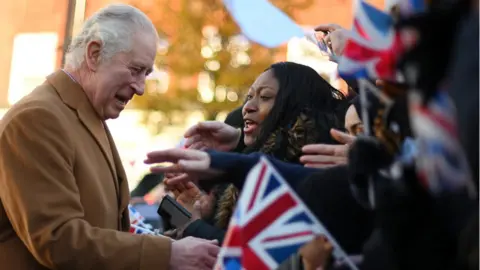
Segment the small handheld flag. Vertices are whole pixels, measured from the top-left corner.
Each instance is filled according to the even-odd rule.
[[[275,269],[291,255],[297,252],[300,247],[309,242],[319,235],[324,235],[333,246],[333,258],[339,261],[353,269],[357,269],[333,237],[296,195],[285,181],[266,158],[262,157],[258,164],[252,168],[248,176],[238,202],[217,261],[216,269],[237,270],[243,269],[248,270],[260,270]]]
[[[154,235],[157,234],[153,231],[147,229],[143,227],[137,225],[131,224],[129,232],[133,234],[149,234]]]
[[[423,186],[433,194],[436,195],[447,192],[453,192],[461,189],[465,187],[473,199],[476,195],[476,189],[472,181],[472,177],[467,159],[463,149],[460,144],[456,123],[456,111],[454,106],[445,91],[438,91],[427,104],[423,104],[421,97],[415,92],[410,92],[410,117],[412,125],[412,129],[416,136],[417,145],[418,149],[416,157],[416,163],[417,174]]]
[[[362,0],[357,0],[353,25],[350,37],[347,41],[342,57],[340,59],[338,68],[340,76],[346,79],[368,78],[396,80],[396,67],[397,59],[403,49],[399,33],[393,28],[393,20],[390,15],[379,10]]]
[[[128,206],[130,222],[131,225],[130,232],[136,233],[138,232],[145,233],[147,233],[143,231],[151,232],[153,235],[154,233],[152,226],[144,222],[145,218],[131,205],[129,204]]]

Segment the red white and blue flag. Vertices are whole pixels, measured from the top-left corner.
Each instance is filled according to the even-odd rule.
[[[429,100],[428,104],[424,104],[420,96],[414,92],[410,93],[410,117],[413,131],[415,135],[417,143],[416,169],[418,177],[425,188],[435,195],[447,192],[453,192],[466,187],[472,197],[476,195],[476,191],[472,181],[472,177],[467,159],[459,140],[456,123],[456,110],[453,103],[445,92],[440,90]]]
[[[393,27],[393,20],[390,15],[379,10],[362,0],[357,0],[353,28],[347,41],[345,47],[343,54],[339,61],[338,71],[340,76],[346,79],[353,79],[366,78],[379,79],[396,80],[396,67],[398,58],[403,50],[403,46],[399,34]]]
[[[128,206],[130,222],[130,232],[136,234],[156,234],[153,230],[151,225],[147,224],[144,222],[145,218],[131,205],[129,204]]]
[[[398,2],[399,6],[400,14],[403,17],[407,17],[413,15],[424,12],[426,9],[426,5],[425,0],[402,0]]]
[[[333,257],[354,269],[357,269],[326,229],[315,217],[296,195],[285,181],[264,156],[250,172],[244,186],[228,229],[227,234],[217,260],[216,269],[233,270],[260,270],[275,269],[291,255],[297,252],[299,248],[319,235],[325,235],[333,247]]]
[[[130,227],[129,232],[133,234],[149,234],[153,235],[157,234],[155,232],[143,227],[137,225],[131,224]]]

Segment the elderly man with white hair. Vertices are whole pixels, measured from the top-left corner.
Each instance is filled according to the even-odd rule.
[[[45,82],[11,108],[0,122],[0,268],[16,270],[61,269],[71,270],[80,269],[145,269],[212,269],[219,249],[215,242],[192,238],[175,241],[160,236],[131,234],[128,210],[129,194],[127,180],[115,144],[105,123],[107,119],[117,118],[126,105],[134,96],[143,94],[146,76],[152,71],[158,38],[157,32],[148,17],[136,8],[126,5],[110,5],[96,13],[86,21],[80,34],[74,38],[67,56],[66,68],[50,75]]]

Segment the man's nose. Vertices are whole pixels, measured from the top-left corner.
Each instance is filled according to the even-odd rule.
[[[135,94],[140,96],[144,94],[145,90],[145,78],[142,80],[137,80],[133,82],[132,81],[131,87],[133,90]]]

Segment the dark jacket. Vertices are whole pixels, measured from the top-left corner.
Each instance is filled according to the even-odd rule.
[[[299,195],[314,214],[334,236],[347,253],[354,254],[360,253],[362,245],[369,235],[372,229],[372,218],[370,212],[361,208],[356,202],[350,192],[347,175],[347,170],[345,166],[334,167],[326,170],[307,168],[299,165],[282,162],[271,157],[267,157],[287,182]],[[225,171],[228,176],[223,179],[229,179],[238,189],[242,188],[248,171],[256,164],[262,155],[257,153],[247,155],[241,154],[209,151],[212,168]],[[183,236],[210,237],[205,239],[216,239],[222,242],[224,235],[219,232],[223,230],[214,231],[215,227],[207,224],[198,225],[203,222],[195,222],[186,228]]]
[[[241,190],[247,175],[250,170],[259,160],[262,155],[259,153],[245,154],[222,152],[208,151],[211,159],[211,168],[217,169],[226,172],[222,178],[219,178],[219,181],[229,180],[238,190]],[[319,169],[306,168],[300,165],[280,161],[271,157],[267,157],[284,178],[293,188],[295,190],[306,176],[319,171]],[[186,227],[183,233],[183,237],[192,236],[200,238],[212,240],[215,239],[222,243],[227,228],[219,228],[202,220],[197,220]],[[200,183],[200,187],[202,187],[202,183]]]

